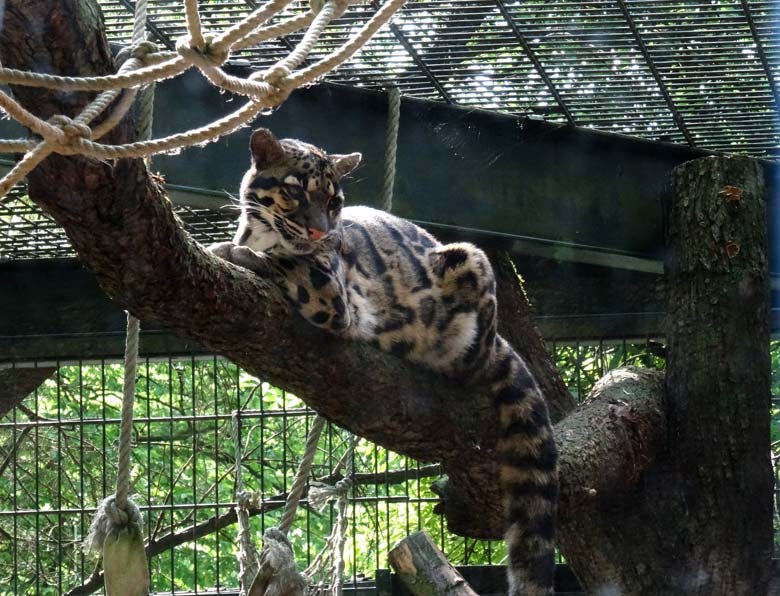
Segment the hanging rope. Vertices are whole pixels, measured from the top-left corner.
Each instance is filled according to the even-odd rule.
[[[334,473],[344,466],[346,477],[333,485],[312,482],[309,491],[309,503],[319,511],[334,499],[337,503],[337,520],[323,548],[303,574],[297,571],[293,550],[286,536],[292,525],[312,467],[319,439],[326,421],[322,416],[316,416],[307,437],[305,449],[286,500],[283,513],[277,526],[269,529],[264,534],[262,551],[258,554],[252,541],[249,526],[249,506],[257,505],[258,495],[247,492],[244,488],[241,470],[240,418],[238,412],[233,412],[233,437],[236,448],[235,466],[239,552],[239,576],[242,596],[312,596],[330,594],[334,596],[341,596],[343,587],[344,560],[343,553],[346,536],[348,499],[352,484],[355,437],[351,435],[349,447]]]
[[[302,458],[287,497],[283,514],[278,525],[278,529],[286,535],[291,528],[297,512],[297,508],[306,486],[313,463],[321,433],[325,425],[326,421],[324,417],[317,415],[314,420],[308,434],[304,454]]]
[[[100,504],[91,525],[86,542],[90,548],[102,554],[105,590],[108,596],[145,596],[149,593],[150,580],[143,538],[143,520],[139,508],[129,497],[131,465],[133,410],[135,396],[140,324],[139,320],[128,312],[124,364],[123,393],[120,428],[116,486],[115,493]],[[85,127],[86,131],[76,129],[76,134],[86,136],[93,134],[101,136],[122,119],[136,97],[136,90],[127,91],[100,127],[92,131],[86,125],[100,113],[120,94],[121,90],[110,90],[102,93],[84,109],[74,123]],[[138,0],[135,11],[132,47],[138,47],[144,40],[147,11],[147,0]],[[151,135],[151,107],[148,106],[141,119],[141,135]],[[140,63],[138,58],[130,56],[122,65],[120,70],[136,68]],[[48,153],[39,152],[37,147],[33,154],[45,157]],[[38,147],[48,147],[51,143],[45,142]]]
[[[342,596],[345,561],[343,555],[347,534],[348,515],[347,510],[350,492],[353,486],[354,466],[354,451],[357,440],[356,436],[351,434],[347,451],[345,455],[345,477],[334,485],[312,483],[309,493],[309,502],[312,507],[321,512],[329,502],[335,500],[337,513],[336,522],[323,548],[308,567],[303,574],[312,580],[319,578],[316,582],[312,582],[308,589],[309,596]]]
[[[326,0],[324,4],[314,3],[311,11],[275,25],[261,27],[293,0],[271,0],[230,28],[217,35],[203,33],[196,0],[185,0],[187,33],[176,41],[176,52],[159,52],[143,39],[144,27],[136,19],[130,55],[117,74],[104,77],[64,77],[0,68],[0,83],[49,88],[61,91],[74,90],[102,91],[100,95],[74,119],[60,115],[46,122],[26,110],[8,94],[0,91],[0,108],[20,123],[42,137],[42,141],[24,139],[0,140],[0,152],[27,152],[23,159],[0,181],[0,197],[4,197],[13,186],[33,170],[35,166],[52,153],[67,155],[79,154],[105,160],[129,157],[144,157],[212,141],[246,124],[259,113],[282,103],[294,89],[317,80],[351,57],[405,4],[406,0],[387,0],[373,16],[341,46],[310,66],[297,70],[316,45],[326,26],[344,13],[349,5],[361,0]],[[211,83],[225,90],[245,95],[250,100],[244,106],[225,117],[202,127],[158,139],[149,139],[113,146],[97,142],[110,128],[104,124],[91,130],[90,123],[114,101],[123,88],[127,94],[136,94],[135,88],[180,74],[193,66],[198,67]],[[295,31],[308,27],[300,42],[289,55],[267,70],[242,79],[227,74],[220,68],[233,52],[281,34]],[[131,101],[120,101],[108,120],[111,127],[120,121]],[[136,15],[145,15],[146,0],[136,2]]]
[[[385,149],[384,174],[380,205],[383,210],[389,212],[392,210],[392,205],[394,190],[398,133],[400,117],[401,94],[397,87],[390,87],[388,90],[388,116]]]
[[[239,576],[240,596],[246,596],[252,581],[257,574],[259,562],[259,554],[255,547],[251,532],[249,521],[249,508],[255,503],[255,495],[244,490],[242,470],[242,460],[241,425],[240,412],[237,410],[232,412],[232,435],[235,452],[235,462],[234,467],[236,508],[238,527],[238,541],[239,549],[237,557],[239,565]]]
[[[140,324],[138,320],[128,313],[125,353],[122,409],[121,414],[116,488],[115,493],[101,502],[94,517],[85,542],[89,548],[102,554],[105,588],[107,596],[147,596],[149,589],[149,576],[143,538],[143,521],[139,508],[129,497],[130,484],[133,410]]]

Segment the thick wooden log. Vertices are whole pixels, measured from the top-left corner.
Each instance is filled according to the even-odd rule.
[[[685,504],[685,514],[668,520],[674,524],[674,546],[691,549],[677,565],[677,572],[696,581],[683,592],[688,596],[749,596],[765,594],[769,583],[772,546],[772,472],[770,460],[770,388],[768,250],[764,176],[758,161],[741,157],[708,157],[686,163],[673,170],[669,228],[670,258],[668,264],[668,352],[666,385],[670,434],[674,452],[671,462],[675,486]],[[680,587],[668,594],[683,594]]]
[[[477,596],[475,591],[449,562],[428,534],[424,532],[417,532],[400,541],[388,554],[388,561],[403,585],[415,596]]]
[[[772,478],[769,456],[769,367],[767,240],[762,170],[754,159],[708,158],[683,164],[674,172],[669,217],[668,308],[666,398],[660,404],[658,423],[666,421],[659,435],[646,433],[647,415],[625,422],[624,429],[629,435],[611,467],[608,446],[593,427],[571,443],[580,445],[582,461],[569,468],[569,438],[564,433],[561,472],[564,478],[560,516],[560,546],[588,594],[612,593],[624,596],[765,596],[768,588],[772,534],[771,504]],[[625,398],[615,394],[616,415],[623,419],[621,402],[636,403],[629,387]],[[572,415],[561,424],[572,425],[578,414]],[[626,445],[639,447],[630,458]],[[602,462],[596,469],[589,469],[593,461]]]

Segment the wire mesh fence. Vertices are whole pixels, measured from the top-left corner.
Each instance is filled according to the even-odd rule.
[[[251,511],[252,528],[259,543],[263,530],[278,523],[285,495],[297,467],[313,414],[298,398],[250,376],[228,361],[212,356],[192,355],[185,357],[144,360],[139,367],[132,474],[136,499],[145,515],[153,593],[235,593],[237,584],[234,443],[231,425],[232,412],[239,411],[244,488],[262,493],[262,503]],[[0,420],[0,594],[88,594],[101,589],[96,573],[96,554],[85,552],[81,545],[97,503],[114,490],[122,376],[121,365],[115,361],[11,363],[8,367],[50,367],[51,376]],[[440,475],[439,465],[415,461],[363,440],[357,442],[353,488],[349,508],[349,534],[345,551],[347,580],[358,584],[386,565],[386,553],[399,540],[418,529],[427,529],[454,564],[502,564],[505,556],[504,543],[479,541],[451,535],[435,509],[438,499],[429,487]],[[626,363],[657,367],[664,365],[648,342],[612,342],[558,344],[551,346],[567,385],[576,397],[583,397],[597,379],[610,369]],[[334,522],[334,510],[314,511],[304,499],[290,535],[299,565],[309,564],[320,549]],[[345,430],[329,425],[321,439],[312,477],[325,482],[337,482],[349,437]]]

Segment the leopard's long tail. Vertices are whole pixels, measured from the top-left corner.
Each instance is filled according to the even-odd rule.
[[[506,540],[508,551],[507,571],[510,596],[552,596],[553,590],[555,520],[558,494],[557,451],[546,404],[531,374],[523,361],[503,338],[495,336],[494,355],[487,379],[500,421],[500,436],[497,447],[508,525]]]

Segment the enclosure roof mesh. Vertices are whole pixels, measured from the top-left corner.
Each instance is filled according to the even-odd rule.
[[[553,121],[711,149],[768,157],[780,154],[780,92],[780,3],[776,0],[598,0],[587,2],[564,0],[410,0],[389,27],[385,27],[356,57],[328,77],[331,81],[372,88],[396,85],[406,95],[521,115],[537,115]],[[150,31],[159,44],[173,50],[177,37],[186,33],[181,0],[150,0]],[[378,9],[380,2],[371,0],[353,7],[328,30],[311,59],[325,55]],[[204,25],[220,31],[256,7],[258,0],[201,1]],[[132,3],[127,0],[101,0],[110,40],[126,44],[132,31]],[[262,69],[287,54],[302,35],[293,35],[252,48],[236,56]],[[295,0],[284,16],[308,9],[308,2]]]

